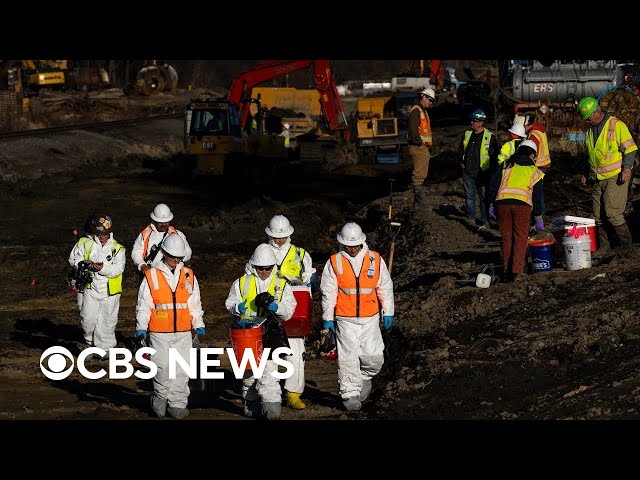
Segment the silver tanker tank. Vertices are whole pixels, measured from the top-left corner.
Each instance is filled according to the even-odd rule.
[[[585,96],[597,97],[606,87],[617,81],[620,76],[620,71],[615,60],[591,60],[582,62],[574,61],[558,61],[546,62],[534,60],[532,61],[511,61],[512,79],[511,83],[513,99],[522,102],[551,102],[562,103],[577,100]]]

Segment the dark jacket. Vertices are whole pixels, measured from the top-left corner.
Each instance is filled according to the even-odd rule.
[[[487,196],[487,200],[489,204],[521,204],[528,205],[527,203],[521,200],[511,198],[495,201],[501,183],[503,170],[513,162],[518,165],[525,166],[535,165],[535,160],[524,154],[517,154],[517,153],[502,164],[502,168],[498,168],[492,173]],[[534,188],[532,193],[533,211],[542,211],[542,198],[540,190]]]
[[[472,132],[466,150],[464,147],[464,135],[460,142],[459,147],[458,157],[464,165],[464,173],[472,175],[480,172],[480,150],[485,130],[478,133]],[[488,171],[483,173],[491,174],[497,168],[497,158],[500,150],[495,133],[490,138],[489,147],[490,167]]]

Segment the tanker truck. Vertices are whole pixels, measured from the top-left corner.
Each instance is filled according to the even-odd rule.
[[[640,98],[636,88],[629,84],[629,72],[634,64],[622,63],[617,60],[510,60],[500,65],[500,92],[514,115],[537,112],[546,124],[548,135],[565,135],[583,131],[585,126],[581,118],[576,113],[576,104],[582,97],[589,96],[597,98],[603,107],[627,123],[632,132],[638,132],[640,113]]]

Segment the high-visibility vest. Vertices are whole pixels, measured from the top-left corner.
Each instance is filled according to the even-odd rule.
[[[535,165],[529,165],[525,166],[514,164],[512,167],[504,168],[502,172],[502,178],[495,201],[507,199],[515,199],[523,201],[532,206],[533,206],[532,196],[533,186],[544,177],[544,173]]]
[[[239,286],[242,298],[245,303],[246,307],[245,313],[241,315],[241,319],[245,319],[250,320],[256,318],[258,309],[256,305],[255,300],[258,294],[257,289],[256,275],[248,275],[246,274],[239,278]],[[267,291],[269,293],[273,296],[275,301],[280,302],[286,285],[286,280],[275,275],[273,275]]]
[[[338,292],[335,310],[336,316],[351,317],[370,317],[379,312],[380,306],[375,289],[380,277],[380,254],[370,250],[364,257],[359,276],[357,277],[350,262],[340,254],[331,255],[330,261],[338,282]]]
[[[494,136],[492,132],[485,128],[483,134],[482,141],[480,149],[480,170],[486,171],[489,169],[490,165],[489,146],[491,137]],[[468,144],[473,130],[466,130],[463,142],[463,150],[466,150]]]
[[[192,327],[191,316],[187,302],[193,291],[195,278],[191,269],[183,266],[181,270],[175,292],[171,288],[164,275],[158,268],[150,268],[144,273],[150,289],[154,305],[151,311],[151,318],[149,324],[149,331],[163,333],[190,331]]]
[[[610,117],[605,124],[596,142],[594,141],[591,127],[587,132],[585,142],[588,151],[589,163],[592,173],[599,180],[610,178],[620,173],[622,168],[622,156],[638,150],[637,146],[630,133],[625,123],[614,117]]]
[[[547,137],[545,133],[541,131],[537,130],[531,130],[528,137],[530,140],[533,136],[538,142],[537,151],[536,155],[534,159],[536,166],[543,167],[550,166],[551,162],[549,149]]]
[[[282,135],[284,138],[284,144],[285,148],[289,148],[290,144],[290,135],[288,131],[286,129],[282,134]]]
[[[143,259],[146,258],[149,253],[149,241],[150,237],[153,232],[151,225],[149,225],[141,232],[143,240],[143,248],[142,255]],[[169,226],[167,230],[163,236],[163,240],[170,233],[176,233],[175,227]]]
[[[121,274],[113,278],[108,278],[107,287],[107,292],[108,296],[113,296],[122,292],[122,286],[123,274]],[[90,237],[83,237],[78,240],[77,244],[79,248],[83,247],[86,249],[82,258],[86,261],[89,261],[90,253],[95,242]],[[124,247],[113,239],[111,239],[112,245],[112,249],[110,264],[113,264],[113,259],[118,253]],[[87,288],[92,288],[89,284]]]
[[[424,145],[431,146],[432,144],[432,133],[430,123],[430,119],[421,105],[413,105],[410,110],[411,112],[416,109],[419,109],[420,117],[420,123],[418,128],[418,132]]]
[[[301,278],[304,271],[303,259],[306,251],[300,247],[296,247],[291,243],[290,247],[282,261],[277,267],[280,276],[289,276]]]
[[[520,139],[512,139],[502,145],[500,152],[498,155],[498,165],[501,165],[513,155],[514,155],[516,151],[518,146],[522,140]]]

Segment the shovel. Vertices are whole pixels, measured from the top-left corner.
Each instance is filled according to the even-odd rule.
[[[392,270],[394,251],[395,247],[395,240],[400,230],[401,226],[401,222],[390,222],[390,228],[392,232],[392,239],[390,248],[388,268],[390,275]],[[397,228],[394,234],[393,232],[393,228]]]

